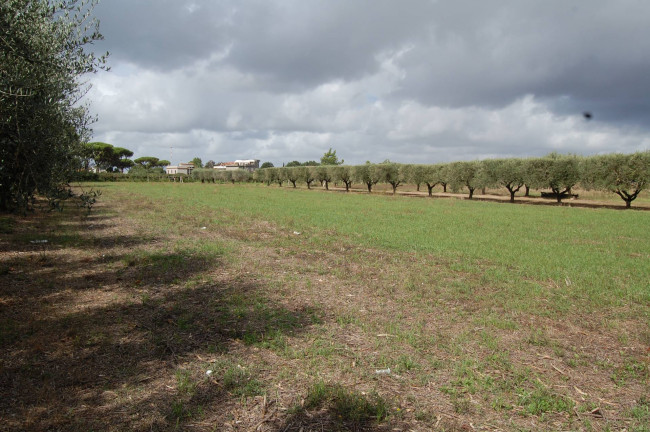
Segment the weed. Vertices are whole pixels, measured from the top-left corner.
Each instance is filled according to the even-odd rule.
[[[622,366],[618,368],[612,373],[611,378],[617,385],[622,386],[630,379],[647,379],[650,375],[649,369],[647,364],[632,358],[627,358]]]
[[[223,373],[223,378],[222,380],[225,391],[226,390],[237,396],[248,397],[254,396],[262,394],[262,385],[258,380],[253,377],[251,373],[247,368],[240,365],[229,364]]]
[[[420,368],[420,366],[411,356],[405,355],[400,355],[397,362],[397,372],[400,373],[408,372]]]
[[[451,401],[454,411],[459,414],[465,414],[470,413],[472,409],[471,402],[468,398],[464,397],[452,397]]]
[[[509,403],[506,399],[501,396],[497,396],[492,402],[491,405],[494,410],[501,411],[508,411],[512,409],[513,405]]]
[[[328,384],[320,380],[310,388],[304,403],[304,409],[310,409],[319,408],[327,404],[341,420],[345,422],[361,423],[371,420],[381,421],[387,418],[389,414],[389,406],[385,399],[378,394],[374,392],[368,396],[354,391],[350,391],[339,384]]]
[[[641,397],[637,404],[631,408],[629,412],[629,416],[641,422],[645,422],[650,424],[650,399],[643,397]]]
[[[177,383],[177,388],[179,393],[189,395],[191,396],[194,392],[196,387],[196,383],[192,380],[191,371],[183,369],[178,369],[175,374]]]
[[[522,393],[519,398],[519,404],[524,406],[526,412],[533,415],[540,415],[547,412],[570,412],[573,407],[573,402],[569,399],[563,396],[553,393],[545,387],[537,387],[534,391]]]
[[[532,331],[528,337],[526,341],[530,344],[536,346],[544,347],[550,345],[550,341],[547,336],[543,329],[537,328]]]

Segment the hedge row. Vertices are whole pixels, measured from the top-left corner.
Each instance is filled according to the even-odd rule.
[[[587,190],[601,190],[616,193],[625,201],[628,208],[641,192],[650,186],[650,151],[630,154],[612,154],[584,157],[553,153],[545,157],[521,159],[515,158],[456,162],[432,165],[387,163],[350,166],[280,167],[260,169],[254,173],[253,179],[268,184],[289,182],[295,187],[298,182],[304,182],[309,189],[316,180],[327,189],[332,181],[344,184],[347,192],[353,182],[366,185],[368,192],[379,182],[390,184],[394,193],[401,184],[416,184],[419,191],[421,184],[427,185],[429,196],[435,186],[441,185],[446,193],[448,187],[455,192],[467,190],[471,199],[475,190],[485,188],[507,188],[512,203],[515,199],[515,194],[524,188],[527,196],[529,189],[550,190],[549,194],[559,201],[571,195],[571,190],[578,185]]]

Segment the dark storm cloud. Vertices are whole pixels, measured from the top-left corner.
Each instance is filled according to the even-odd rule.
[[[359,1],[103,0],[95,11],[106,39],[96,49],[111,51],[112,73],[93,76],[92,99],[101,119],[95,129],[98,135],[123,140],[151,153],[159,142],[177,146],[179,157],[201,156],[207,159],[237,159],[238,153],[290,159],[316,159],[329,147],[337,148],[348,163],[370,160],[449,160],[481,157],[542,154],[555,150],[584,152],[633,151],[650,147],[650,106],[649,3],[634,0],[610,1],[410,1],[405,4],[387,0]],[[593,112],[593,120],[585,122],[582,112]],[[226,152],[223,158],[201,153]]]
[[[378,67],[376,56],[384,51],[398,48],[413,38],[429,19],[431,8],[429,1],[412,1],[405,7],[396,7],[394,2],[381,0],[367,3],[338,0],[321,3],[299,0],[276,3],[262,2],[259,7],[239,10],[234,16],[237,23],[230,61],[242,70],[268,76],[287,85],[298,83],[302,85],[314,85],[336,79],[351,80],[375,72]]]
[[[503,106],[527,93],[542,98],[569,98],[576,113],[586,109],[598,110],[600,120],[645,119],[646,124],[650,114],[646,102],[650,89],[650,57],[648,51],[650,4],[635,1],[621,2],[551,2],[482,3],[482,9],[464,24],[460,12],[464,9],[456,2],[442,4],[441,16],[447,16],[448,20],[436,20],[435,30],[419,41],[400,63],[407,73],[399,97],[412,97],[429,104],[460,106],[466,105]]]
[[[101,31],[105,38],[103,42],[96,44],[100,50],[109,50],[113,62],[127,62],[158,70],[166,70],[183,67],[200,59],[208,58],[211,54],[227,48],[230,38],[231,24],[228,17],[233,13],[233,8],[211,1],[149,0],[103,0],[95,9],[95,15],[100,19]]]

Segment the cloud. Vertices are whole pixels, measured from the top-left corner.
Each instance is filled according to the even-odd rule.
[[[133,149],[137,156],[152,155],[166,158],[169,146],[180,160],[196,157],[218,160],[254,157],[279,163],[295,160],[317,159],[331,146],[348,164],[389,159],[405,162],[430,162],[488,157],[540,155],[552,151],[587,153],[639,150],[649,148],[650,88],[650,59],[642,42],[650,38],[650,29],[645,22],[650,6],[638,1],[573,3],[561,2],[442,2],[419,0],[404,6],[388,0],[307,2],[301,1],[232,1],[110,0],[95,8],[106,37],[96,51],[111,50],[113,72],[91,76],[93,87],[89,95],[100,120],[95,126],[95,138]],[[583,111],[593,112],[594,119],[588,123],[580,116]]]

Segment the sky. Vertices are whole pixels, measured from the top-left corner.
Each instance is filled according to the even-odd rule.
[[[131,149],[135,157],[154,156],[176,164],[196,157],[217,162],[256,158],[279,166],[290,161],[318,160],[331,147],[348,165],[372,162],[433,163],[503,157],[543,156],[553,151],[586,155],[617,152],[628,153],[650,149],[650,4],[644,0],[544,0],[449,0],[102,0],[94,9],[104,39],[90,48],[98,54],[108,51],[111,70],[86,77],[92,86],[87,96],[91,111],[98,116],[92,139]]]

